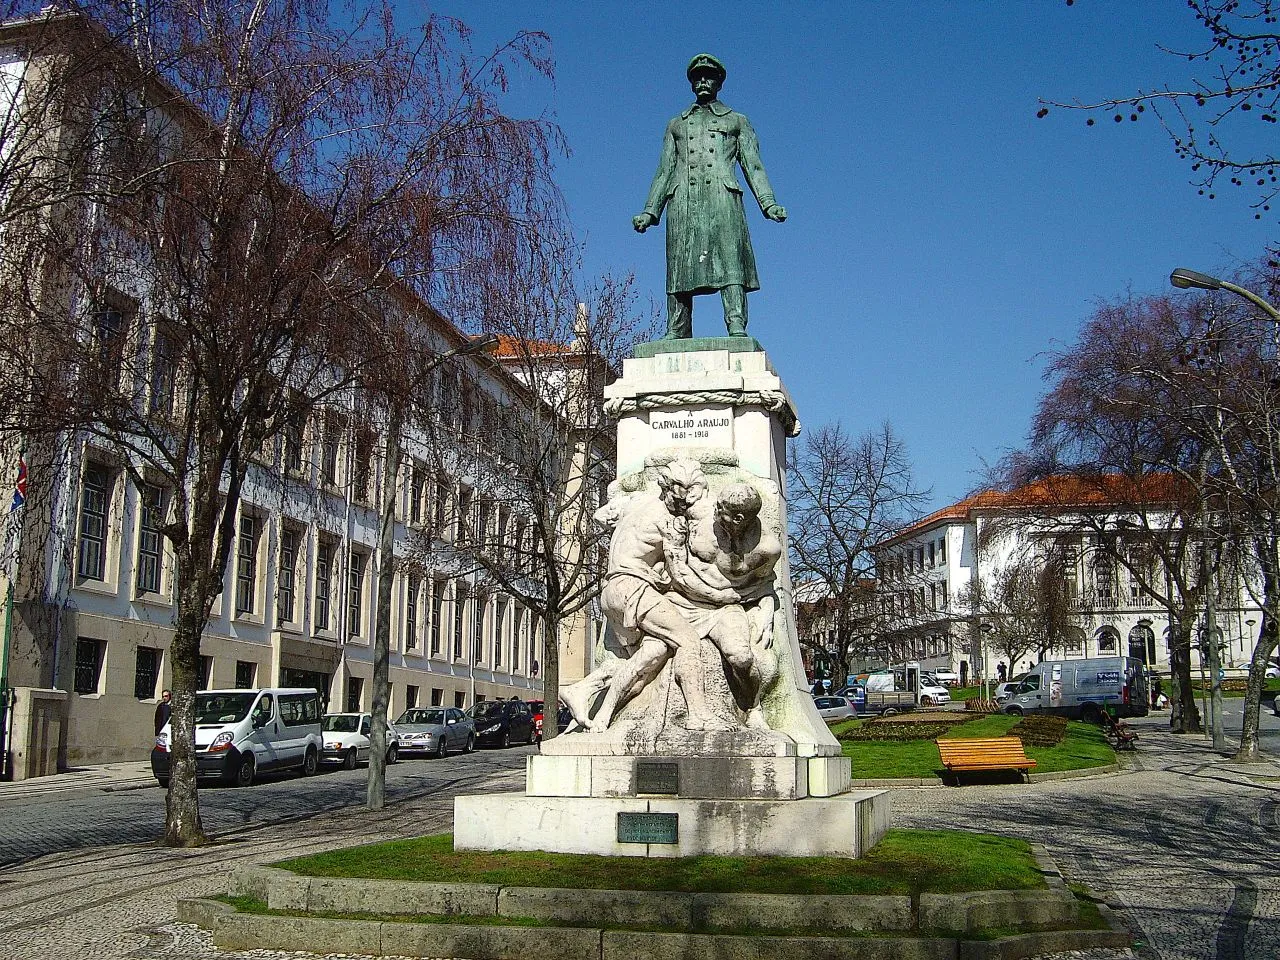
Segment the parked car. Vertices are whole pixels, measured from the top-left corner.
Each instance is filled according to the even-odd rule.
[[[820,717],[829,722],[853,717],[857,715],[855,710],[849,699],[843,696],[829,696],[823,695],[814,697],[814,703]]]
[[[948,670],[937,670],[932,673],[935,680],[941,685],[948,687],[956,686],[959,682],[959,678],[957,674]]]
[[[1001,704],[1008,700],[1018,688],[1026,676],[1025,672],[1013,677],[1008,681],[999,684],[994,688],[993,695],[997,703]]]
[[[260,690],[242,689],[204,691],[196,693],[195,712],[195,736],[197,777],[221,777],[225,783],[248,787],[260,772],[276,769],[298,768],[305,776],[315,772],[323,748],[320,699],[316,689],[294,688],[272,688]],[[170,773],[169,750],[172,732],[167,722],[155,739],[151,757],[152,772],[161,786],[167,787]]]
[[[536,742],[541,743],[544,718],[544,702],[539,700],[528,702],[534,721]],[[569,708],[561,704],[557,714],[557,731],[564,732],[573,722],[573,717]]]
[[[835,695],[846,698],[858,716],[890,716],[915,709],[916,703],[913,695],[906,691],[868,691],[864,684],[859,683],[836,691]]]
[[[528,703],[517,699],[507,700],[482,701],[472,705],[466,712],[475,724],[477,742],[482,745],[496,745],[506,748],[514,743],[533,744],[536,736],[534,717]]]
[[[458,708],[444,707],[406,709],[393,723],[400,737],[398,747],[400,755],[419,754],[430,754],[442,759],[447,755],[450,749],[461,749],[469,753],[475,749],[476,735],[474,721]]]
[[[1280,666],[1273,664],[1269,664],[1265,669],[1265,679],[1275,679],[1280,678]]]
[[[321,758],[324,762],[341,763],[345,769],[354,769],[360,761],[368,761],[370,755],[372,716],[368,713],[341,713],[325,715],[322,720],[324,746]],[[388,722],[386,737],[386,760],[389,765],[398,761],[398,735],[396,729]]]
[[[950,703],[951,698],[948,690],[933,677],[927,674],[921,674],[918,693],[920,705],[938,705]]]

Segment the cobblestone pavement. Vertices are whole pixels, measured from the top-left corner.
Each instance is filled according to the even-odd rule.
[[[1216,754],[1202,737],[1176,737],[1164,731],[1167,714],[1136,722],[1142,740],[1121,774],[1032,784],[972,785],[959,788],[895,788],[892,797],[894,826],[978,829],[1023,837],[1045,843],[1069,880],[1084,883],[1115,906],[1140,940],[1134,951],[1104,950],[1055,955],[1053,960],[1201,960],[1276,960],[1280,950],[1280,764],[1237,765]],[[254,791],[223,791],[233,801],[217,815],[224,831],[213,846],[181,852],[150,844],[90,847],[35,859],[0,873],[0,960],[52,957],[78,960],[198,957],[202,960],[279,960],[314,956],[256,951],[232,954],[216,951],[203,931],[173,921],[175,899],[223,891],[231,866],[344,845],[450,829],[454,794],[521,788],[523,750],[448,760],[435,781],[401,789],[401,799],[377,816],[358,807],[297,813],[289,821],[255,824],[263,805],[283,802]],[[115,797],[134,797],[157,791],[137,791]]]

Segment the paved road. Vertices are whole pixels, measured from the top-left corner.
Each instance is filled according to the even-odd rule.
[[[1240,766],[1214,753],[1206,739],[1165,733],[1166,714],[1136,722],[1142,737],[1122,774],[1043,783],[895,789],[892,796],[893,825],[984,830],[1039,840],[1048,848],[1070,880],[1083,883],[1112,902],[1139,936],[1139,960],[1262,960],[1280,957],[1280,790],[1280,762]],[[224,831],[212,847],[178,852],[151,844],[93,845],[25,862],[0,872],[0,960],[51,956],[71,960],[170,960],[196,956],[209,960],[248,960],[249,955],[218,953],[200,930],[172,922],[175,898],[225,891],[228,869],[242,862],[267,862],[295,853],[450,829],[453,796],[460,792],[520,789],[525,749],[432,761],[410,761],[393,770],[390,808],[374,816],[360,809],[364,772],[327,774],[313,780],[283,779],[244,790],[211,790],[204,793],[209,828]],[[37,822],[55,819],[82,840],[117,841],[144,827],[146,838],[154,836],[163,799],[158,789],[42,801],[18,810],[0,805],[0,837],[36,835],[32,843],[48,842]],[[1268,743],[1280,740],[1280,720],[1265,717]],[[1108,951],[1076,955],[1112,958],[1128,954]]]
[[[112,844],[149,842],[164,834],[165,792],[153,781],[145,781],[135,790],[74,789],[47,794],[0,796],[0,870],[51,853]],[[206,832],[219,836],[234,836],[250,827],[291,822],[364,802],[368,768],[363,766],[354,771],[324,769],[309,779],[293,773],[265,776],[248,789],[210,785],[201,789],[201,813]],[[470,755],[453,755],[445,759],[406,759],[388,768],[388,801],[394,803],[431,795],[493,773],[523,769],[526,755],[536,748],[515,748],[507,750],[482,750]]]

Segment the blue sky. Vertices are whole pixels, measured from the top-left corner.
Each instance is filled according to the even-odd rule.
[[[1037,120],[1037,98],[1090,100],[1184,79],[1185,63],[1158,51],[1157,43],[1185,50],[1202,40],[1185,5],[1177,0],[994,0],[750,3],[446,2],[435,6],[473,26],[477,50],[527,28],[550,33],[557,63],[556,85],[518,78],[512,109],[554,113],[573,149],[558,175],[593,271],[635,272],[642,289],[661,302],[665,277],[663,227],[638,236],[630,227],[653,177],[665,122],[692,101],[683,68],[697,51],[713,52],[729,70],[721,99],[753,120],[770,178],[790,218],[780,226],[747,209],[763,289],[750,297],[750,329],[767,350],[809,426],[839,419],[856,433],[890,420],[908,445],[921,486],[931,487],[935,507],[956,501],[978,482],[981,465],[1022,444],[1040,392],[1044,352],[1072,342],[1098,298],[1163,290],[1174,265],[1220,273],[1257,256],[1277,233],[1275,221],[1256,222],[1243,196],[1202,200],[1151,114],[1136,123],[1085,125],[1084,115],[1059,111]],[[695,334],[722,335],[719,299],[696,300]]]

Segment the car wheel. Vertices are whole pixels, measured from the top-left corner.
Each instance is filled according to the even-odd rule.
[[[386,760],[387,764],[396,764],[399,758],[398,753],[398,749],[396,745],[392,745],[388,750]]]
[[[437,759],[443,759],[447,757],[448,753],[446,736],[442,735],[441,736],[438,743],[436,754]]]
[[[161,789],[167,789],[169,785],[169,781],[168,778],[157,778],[157,783]]]
[[[310,776],[316,773],[319,763],[318,752],[313,748],[309,747],[306,751],[302,768],[302,772],[303,776]]]
[[[893,707],[886,707],[882,712],[881,717],[888,717],[896,715],[899,711]]]
[[[509,730],[503,732],[501,739],[500,744],[503,749],[509,748],[511,745],[511,738]]]
[[[242,759],[235,773],[234,780],[235,786],[242,787],[248,787],[253,783],[256,771],[254,758],[251,754]]]
[[[1081,714],[1081,720],[1086,723],[1097,724],[1100,720],[1100,712],[1098,706],[1092,703],[1087,703],[1082,707]]]
[[[476,740],[474,734],[469,734],[465,747],[465,753],[473,753],[476,748]]]
[[[343,769],[350,770],[356,769],[358,760],[356,748],[351,748],[343,755],[342,765]]]
[[[535,743],[535,732],[532,726],[530,726],[526,743],[527,745],[531,745]]]
[[[934,698],[930,695],[922,695],[920,699],[921,705],[926,706],[930,706],[934,705]]]
[[[1019,717],[1023,716],[1023,709],[1017,706],[1011,706],[1006,708],[1005,712],[1009,715]]]

